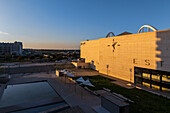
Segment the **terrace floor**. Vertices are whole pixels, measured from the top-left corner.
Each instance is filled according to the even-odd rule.
[[[39,74],[41,73],[37,74],[27,75],[20,77],[11,79],[7,84],[16,84],[20,83],[33,82],[38,81],[47,80],[48,82],[51,86],[65,101],[70,107],[79,106],[84,112],[88,113],[92,113],[94,112],[92,108],[92,107],[100,105],[100,98],[92,94],[76,84],[72,81],[63,77],[58,77],[53,73],[49,74],[43,73]],[[0,87],[0,91],[1,90],[5,87],[2,87],[4,86]],[[2,95],[1,93],[0,96]]]

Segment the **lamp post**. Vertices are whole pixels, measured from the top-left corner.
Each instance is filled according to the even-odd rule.
[[[108,71],[109,65],[107,63],[107,74],[108,76]]]
[[[132,87],[132,68],[130,68],[130,83]]]

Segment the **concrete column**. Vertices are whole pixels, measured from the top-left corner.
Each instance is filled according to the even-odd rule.
[[[150,88],[152,88],[152,71],[150,69]]]
[[[160,81],[160,91],[162,91],[162,74],[161,72]]]
[[[141,85],[143,85],[143,70],[141,70]]]

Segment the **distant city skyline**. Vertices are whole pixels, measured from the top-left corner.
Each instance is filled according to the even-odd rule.
[[[147,24],[151,25],[155,27],[159,30],[169,29],[170,25],[169,21],[170,17],[169,13],[170,9],[169,5],[170,1],[166,0],[142,0],[144,1],[138,0],[84,0],[86,1],[80,0],[0,0],[0,42],[10,42],[19,41],[23,42],[24,48],[41,49],[79,49],[80,41],[95,39],[105,37],[107,33],[112,32],[117,35],[125,31],[133,33],[137,33],[137,32],[141,26]]]

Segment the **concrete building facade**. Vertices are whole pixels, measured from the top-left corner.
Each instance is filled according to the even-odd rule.
[[[23,47],[22,42],[18,42],[16,41],[13,43],[0,43],[0,54],[3,55],[7,54],[14,55],[22,55],[22,51]]]
[[[98,72],[106,74],[109,76],[113,76],[134,83],[147,86],[156,89],[170,91],[170,29],[164,30],[160,30],[152,29],[155,31],[149,32],[138,33],[136,34],[131,34],[116,36],[105,38],[101,38],[96,40],[84,41],[81,42],[81,58],[85,58],[85,61],[91,63],[91,65],[93,65],[94,69],[100,71]],[[151,31],[150,30],[152,26],[143,26],[138,32],[143,31],[143,27],[148,27],[148,31]]]
[[[76,68],[81,69],[89,69],[90,67],[90,63],[78,62],[72,62],[72,63]]]

